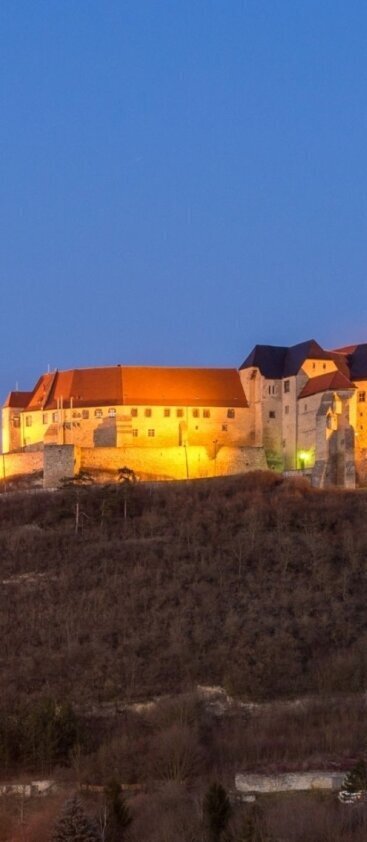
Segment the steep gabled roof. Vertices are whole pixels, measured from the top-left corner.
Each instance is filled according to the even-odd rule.
[[[238,371],[234,369],[178,368],[138,367],[123,367],[122,371],[123,393],[123,402],[127,405],[139,404],[143,405],[210,406],[247,407],[248,405]]]
[[[355,389],[354,385],[341,371],[335,371],[311,378],[310,378],[305,385],[298,396],[298,399],[304,398],[327,391],[335,391],[349,389]]]
[[[263,376],[269,379],[281,379],[283,375],[284,364],[286,355],[288,351],[287,347],[264,345],[256,345],[240,367],[240,370],[247,368],[254,367],[258,368]]]
[[[262,375],[269,379],[279,379],[292,376],[298,373],[306,359],[323,360],[332,360],[338,364],[334,358],[336,355],[324,350],[314,339],[289,347],[274,346],[268,345],[256,345],[250,354],[240,367],[240,370],[251,367],[258,367]]]
[[[4,404],[4,408],[25,408],[28,404],[30,398],[33,392],[19,391],[11,391],[8,396]]]
[[[31,410],[48,409],[55,409],[60,399],[66,409],[72,405],[76,407],[136,405],[199,406],[209,406],[247,407],[248,405],[238,371],[233,369],[174,368],[156,367],[127,367],[117,366],[57,371],[40,377],[33,391],[28,394],[27,408]]]
[[[290,347],[287,352],[284,366],[283,377],[288,377],[296,375],[301,368],[306,359],[322,360],[330,360],[330,354],[322,349],[322,347],[313,339]]]
[[[346,358],[349,368],[351,380],[367,380],[367,344],[365,343],[356,346],[353,352],[347,355]]]

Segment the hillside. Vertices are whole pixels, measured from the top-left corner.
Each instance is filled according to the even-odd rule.
[[[270,474],[253,474],[242,477],[180,484],[130,487],[127,491],[127,515],[124,519],[124,490],[120,487],[72,488],[52,493],[1,495],[0,500],[0,539],[1,561],[0,615],[2,645],[0,687],[2,699],[9,701],[46,693],[84,706],[113,699],[138,700],[159,694],[183,691],[197,684],[219,684],[242,699],[270,699],[300,694],[350,692],[364,689],[367,661],[366,567],[367,549],[367,497],[364,492],[314,491],[303,482],[292,483]],[[81,512],[79,533],[75,535],[75,506],[78,498]]]
[[[0,591],[1,657],[0,688],[0,780],[52,776],[59,787],[53,797],[27,802],[23,822],[17,799],[3,798],[0,804],[0,842],[47,842],[66,795],[82,785],[84,808],[99,821],[105,808],[103,788],[111,778],[125,783],[132,824],[126,839],[137,842],[191,842],[207,838],[204,805],[212,781],[221,781],[233,799],[227,838],[232,842],[250,839],[290,842],[361,842],[366,838],[367,818],[365,805],[351,809],[339,804],[335,795],[289,794],[261,797],[254,805],[240,802],[234,792],[235,774],[253,772],[273,774],[288,770],[351,769],[365,749],[366,606],[367,498],[365,492],[315,492],[305,482],[291,482],[271,474],[254,474],[236,478],[180,484],[66,488],[53,493],[23,492],[0,495],[1,586]],[[220,685],[239,702],[233,702],[223,693],[194,688],[198,685]],[[136,705],[160,695],[158,703]]]

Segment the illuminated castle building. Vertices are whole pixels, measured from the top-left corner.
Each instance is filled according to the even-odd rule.
[[[3,471],[10,475],[44,469],[45,485],[56,485],[59,480],[86,470],[103,479],[114,476],[123,465],[131,468],[143,479],[180,479],[230,474],[259,469],[306,473],[317,488],[332,485],[355,487],[356,481],[364,481],[367,461],[367,344],[327,352],[313,340],[292,347],[256,346],[239,369],[131,367],[120,366],[59,371],[43,374],[31,392],[11,392],[3,408]]]

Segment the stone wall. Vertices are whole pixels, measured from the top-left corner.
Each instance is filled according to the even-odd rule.
[[[71,478],[80,471],[80,449],[70,445],[46,445],[43,452],[44,460],[44,488],[56,487],[62,478]]]
[[[222,447],[216,448],[214,444],[211,448],[196,446],[159,448],[139,447],[103,448],[82,448],[81,453],[81,468],[87,470],[107,471],[114,473],[120,468],[126,466],[134,470],[141,479],[188,479],[228,475],[242,473],[256,469],[266,469],[266,462],[263,448],[248,448]]]
[[[62,478],[70,477],[82,470],[97,474],[100,481],[115,479],[118,469],[126,466],[134,471],[141,480],[177,480],[231,475],[256,470],[266,469],[266,461],[263,448],[237,447],[217,447],[214,443],[210,448],[190,446],[161,448],[141,447],[78,448],[71,445],[46,445],[44,449],[44,487],[56,487]]]
[[[43,452],[38,451],[29,452],[7,453],[0,455],[0,479],[5,479],[23,475],[29,475],[43,470]]]

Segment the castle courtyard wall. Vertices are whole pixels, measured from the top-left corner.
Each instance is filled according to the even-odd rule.
[[[45,458],[44,465],[44,487],[55,487],[61,479],[73,476],[81,470],[89,472],[101,481],[116,479],[117,471],[123,467],[131,468],[141,480],[180,480],[240,474],[253,470],[265,470],[267,466],[263,448],[239,447],[217,447],[189,446],[161,448],[145,447],[119,447],[81,448],[69,445],[60,446],[47,444],[44,449]]]

